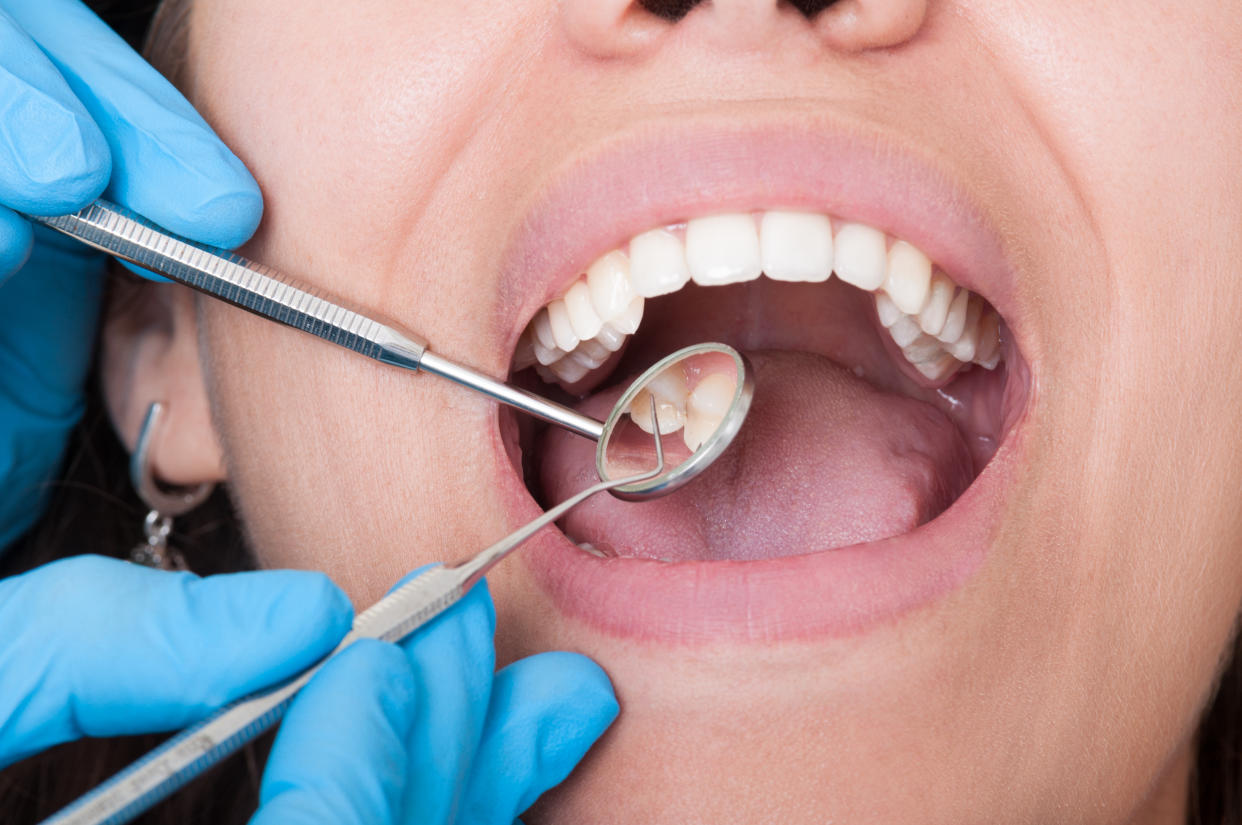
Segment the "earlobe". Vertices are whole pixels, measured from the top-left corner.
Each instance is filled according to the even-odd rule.
[[[166,406],[158,437],[151,447],[153,471],[160,481],[174,485],[192,485],[225,480],[223,456],[212,422],[200,356],[194,300],[189,290],[178,285],[124,282],[115,289],[108,306],[102,334],[101,371],[105,401],[113,426],[128,450],[133,451],[145,413],[154,401]]]

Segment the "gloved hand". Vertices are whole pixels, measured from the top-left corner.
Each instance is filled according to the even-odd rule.
[[[186,726],[225,703],[305,669],[332,649],[352,625],[352,608],[346,596],[322,574],[296,571],[267,571],[200,578],[190,573],[162,571],[99,556],[82,556],[55,562],[0,583],[0,768],[64,741],[87,736],[109,736],[170,730]]]
[[[399,647],[371,641],[357,643],[325,666],[296,698],[282,723],[263,778],[260,809],[250,825],[343,825],[509,825],[545,791],[561,782],[618,714],[618,705],[604,671],[584,656],[567,653],[544,653],[523,659],[494,674],[494,609],[483,582],[458,604]]]
[[[241,163],[218,139],[186,100],[78,0],[0,0],[0,551],[32,524],[40,509],[45,482],[58,466],[66,437],[81,414],[81,398],[97,316],[105,258],[43,228],[36,230],[11,210],[41,215],[64,214],[83,208],[105,191],[108,198],[135,210],[176,233],[212,245],[235,248],[256,229],[263,207],[258,187]]]

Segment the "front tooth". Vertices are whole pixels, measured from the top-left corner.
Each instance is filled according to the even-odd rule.
[[[867,291],[878,290],[884,282],[887,260],[886,243],[884,233],[862,224],[846,223],[838,229],[835,239],[835,271],[841,280]]]
[[[685,423],[685,410],[671,403],[656,399],[656,416],[662,436],[681,430]],[[651,394],[645,389],[635,395],[629,410],[630,417],[640,429],[649,434],[655,433],[651,415]]]
[[[636,295],[620,315],[615,317],[607,323],[614,331],[627,335],[631,335],[638,329],[643,315],[644,299]]]
[[[603,321],[597,313],[593,306],[588,285],[585,280],[580,279],[572,286],[564,296],[564,300],[568,315],[574,334],[582,341],[594,338],[602,326]]]
[[[944,326],[936,337],[943,342],[950,343],[955,341],[962,335],[965,325],[970,294],[969,290],[959,289],[949,307]]]
[[[770,279],[792,282],[824,282],[830,277],[833,265],[833,242],[831,225],[827,216],[811,213],[771,211],[764,214],[759,229],[762,270]]]
[[[646,298],[654,297],[678,291],[690,280],[690,272],[682,243],[676,235],[664,229],[657,229],[637,235],[630,243],[630,281],[636,293]]]
[[[580,340],[574,332],[570,321],[567,307],[563,299],[558,299],[547,305],[548,316],[554,340],[557,347],[566,352],[570,352],[576,347]]]
[[[976,354],[979,337],[979,321],[982,309],[982,300],[972,292],[968,305],[963,331],[956,341],[947,345],[946,350],[960,361],[967,363],[973,360]]]
[[[919,315],[920,325],[924,332],[934,336],[939,335],[943,328],[955,293],[955,286],[951,280],[941,272],[937,271],[933,275],[930,283],[929,296],[925,306]]]
[[[930,259],[918,249],[904,241],[896,241],[888,252],[887,271],[884,287],[886,291],[900,310],[907,315],[917,315],[923,310],[929,294],[932,266]]]
[[[723,214],[689,221],[686,230],[686,256],[692,278],[698,285],[713,286],[755,280],[762,270],[758,233],[753,218],[745,214]]]
[[[596,260],[587,271],[587,282],[593,306],[600,318],[606,322],[622,315],[631,304],[636,296],[630,280],[629,262],[625,255],[617,249]]]
[[[979,339],[973,362],[988,369],[992,369],[996,366],[997,356],[999,348],[999,315],[993,311],[985,312],[980,321],[979,328]]]

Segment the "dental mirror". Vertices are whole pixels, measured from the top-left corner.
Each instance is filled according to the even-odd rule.
[[[739,431],[750,408],[754,390],[753,372],[743,354],[722,343],[703,343],[679,350],[658,361],[627,388],[605,421],[596,451],[596,467],[601,482],[629,476],[653,465],[652,399],[659,428],[666,470],[653,478],[612,489],[612,494],[625,500],[642,500],[661,496],[676,490],[703,472],[726,450]]]

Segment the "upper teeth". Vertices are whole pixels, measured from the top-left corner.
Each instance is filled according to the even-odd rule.
[[[515,369],[534,365],[546,380],[573,384],[604,363],[637,330],[642,318],[644,299],[675,292],[691,280],[705,287],[753,280],[763,274],[780,281],[823,282],[835,272],[841,280],[874,294],[878,319],[911,364],[925,377],[938,382],[971,362],[992,370],[1000,361],[999,316],[981,297],[955,284],[916,247],[863,224],[839,221],[814,213],[772,210],[757,216],[745,213],[718,214],[639,234],[630,241],[627,253],[614,249],[600,258],[561,295],[537,313],[520,339],[515,359]]]

